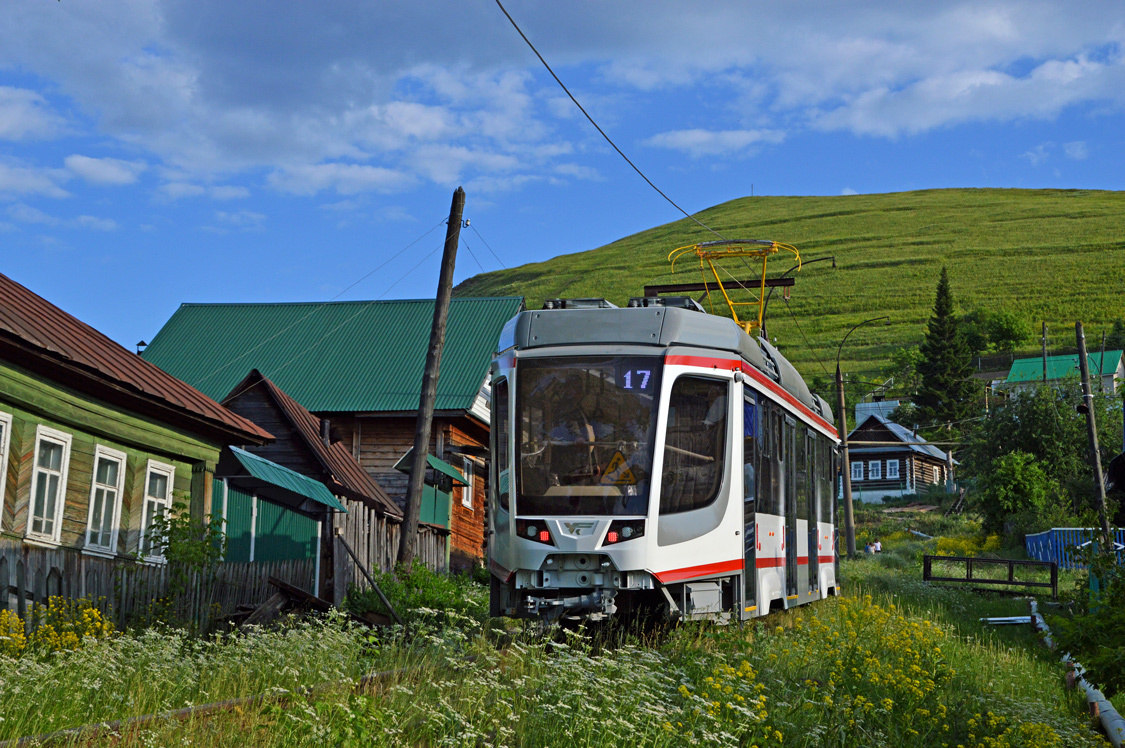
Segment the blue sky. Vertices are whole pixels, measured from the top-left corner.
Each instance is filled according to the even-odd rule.
[[[6,6],[0,30],[0,271],[128,346],[153,336],[180,303],[433,297],[451,191],[464,185],[471,228],[464,231],[455,279],[591,248],[680,217],[610,149],[559,89],[491,0],[432,2],[161,0],[19,0]],[[671,0],[543,2],[508,0],[508,11],[598,122],[657,185],[690,212],[745,195],[828,195],[946,187],[1125,188],[1125,4],[1118,2],[715,2],[690,4]]]

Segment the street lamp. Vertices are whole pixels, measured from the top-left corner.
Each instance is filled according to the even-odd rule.
[[[847,438],[847,429],[846,408],[840,362],[840,356],[843,346],[850,334],[863,325],[882,320],[890,320],[889,315],[869,319],[855,325],[847,332],[839,344],[836,359],[836,372],[837,404],[839,415],[839,435],[841,439],[841,450],[842,456],[841,467],[844,502],[847,553],[849,557],[854,557],[856,553],[856,541],[851,487],[850,466]]]
[[[818,262],[825,261],[832,261],[832,268],[836,268],[836,260],[835,256],[825,256],[794,265],[777,278],[786,278],[793,271]],[[769,339],[766,329],[766,322],[769,302],[775,287],[771,286],[763,305],[762,316],[762,337]]]

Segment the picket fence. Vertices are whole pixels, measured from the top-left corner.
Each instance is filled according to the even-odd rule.
[[[187,622],[204,631],[215,619],[234,612],[239,605],[260,605],[274,592],[267,580],[272,576],[308,591],[315,589],[315,561],[309,560],[218,564],[212,571],[191,570],[171,564],[142,564],[88,555],[71,548],[51,548],[31,546],[15,540],[0,537],[0,609],[15,610],[24,621],[33,623],[36,616],[36,604],[43,605],[53,596],[88,599],[119,628],[161,619]]]
[[[1096,528],[1053,528],[1050,530],[1035,534],[1030,534],[1025,537],[1025,547],[1029,557],[1041,561],[1054,561],[1060,568],[1071,569],[1086,568],[1081,559],[1082,551],[1090,542],[1095,542],[1101,531]],[[1125,562],[1125,528],[1115,528],[1116,555],[1118,564]]]

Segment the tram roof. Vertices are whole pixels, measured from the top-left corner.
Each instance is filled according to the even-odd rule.
[[[525,311],[510,320],[501,333],[498,350],[503,351],[513,347],[520,350],[560,346],[650,346],[664,348],[679,346],[720,351],[736,354],[782,387],[801,402],[830,423],[834,423],[833,411],[825,400],[812,393],[793,365],[765,338],[750,336],[731,319],[707,313],[694,304],[676,300],[676,306],[661,303],[665,299],[635,299],[627,308],[616,307],[603,300],[582,300],[571,306],[564,300],[555,300],[546,309]]]

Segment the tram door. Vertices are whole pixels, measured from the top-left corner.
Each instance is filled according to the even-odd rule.
[[[744,582],[743,599],[744,616],[757,608],[757,557],[756,546],[757,536],[756,517],[758,489],[758,473],[759,445],[761,434],[758,406],[754,394],[748,393],[744,399],[743,422],[744,437],[743,445],[744,521]]]
[[[797,570],[798,566],[797,527],[797,488],[796,483],[797,465],[795,445],[796,435],[796,421],[786,415],[783,422],[782,435],[782,451],[783,469],[785,474],[784,491],[786,595],[791,598],[798,594]]]
[[[808,519],[808,588],[811,593],[819,589],[819,548],[820,538],[819,522],[821,515],[822,466],[823,446],[819,439],[809,429],[802,429],[802,435],[806,443],[806,458],[808,505],[807,513]]]

